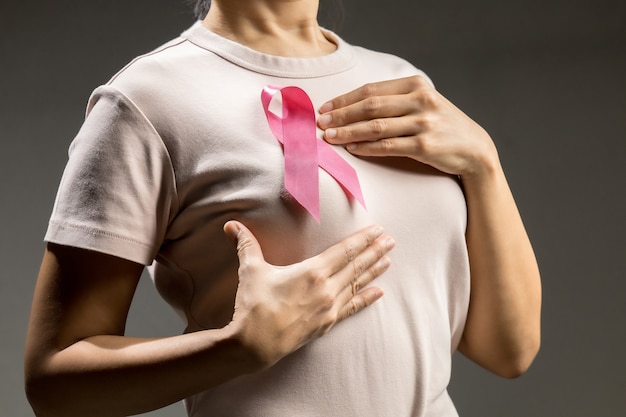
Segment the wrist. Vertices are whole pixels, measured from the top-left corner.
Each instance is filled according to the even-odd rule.
[[[493,142],[489,141],[489,145],[487,149],[482,152],[477,153],[474,158],[474,163],[464,172],[459,175],[465,187],[472,187],[481,186],[493,182],[503,175],[503,172],[497,151]]]
[[[253,336],[250,333],[239,321],[232,320],[224,329],[228,332],[230,338],[242,364],[246,369],[246,373],[253,373],[270,367],[281,358],[274,354],[265,347],[263,343]]]
[[[481,169],[465,175],[461,175],[460,177],[468,204],[472,206],[480,202],[491,204],[508,193],[508,185],[502,168],[498,160],[497,162],[483,165]]]
[[[233,360],[237,362],[240,369],[241,373],[246,374],[253,373],[265,369],[271,365],[269,358],[263,352],[256,343],[246,336],[245,330],[236,321],[232,321],[222,329],[225,333],[228,340],[228,344],[232,352]]]

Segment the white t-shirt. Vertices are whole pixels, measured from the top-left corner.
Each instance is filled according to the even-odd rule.
[[[265,55],[218,36],[197,22],[178,38],[132,61],[107,84],[95,90],[89,102],[86,121],[73,142],[45,240],[95,250],[148,265],[159,293],[184,318],[188,331],[221,327],[230,321],[237,284],[237,257],[233,243],[224,237],[222,226],[227,220],[236,219],[248,226],[258,239],[268,262],[282,266],[313,256],[368,224],[380,224],[396,240],[391,269],[375,282],[386,294],[377,303],[333,328],[328,334],[287,357],[266,371],[238,378],[186,400],[191,416],[283,417],[332,416],[350,417],[457,416],[447,392],[452,357],[462,334],[469,302],[469,266],[465,240],[466,204],[457,178],[405,158],[356,158],[340,147],[333,148],[357,170],[368,209],[347,198],[339,184],[320,169],[321,224],[316,222],[283,188],[283,149],[270,130],[259,97],[265,85],[298,86],[306,91],[317,108],[328,100],[364,84],[422,73],[400,58],[349,45],[328,31],[326,35],[339,46],[333,54],[314,58],[290,58]]]

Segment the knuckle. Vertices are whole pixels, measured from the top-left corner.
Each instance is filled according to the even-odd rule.
[[[342,109],[332,113],[333,122],[336,126],[340,126],[346,124],[347,118],[347,111]]]
[[[355,281],[356,279],[356,277],[358,277],[364,273],[365,268],[362,262],[358,261],[359,260],[354,260],[352,263],[353,273],[355,277]]]
[[[382,152],[390,152],[393,148],[393,140],[388,138],[384,138],[386,139],[382,139],[377,142]]]
[[[361,286],[358,280],[356,279],[351,282],[352,297],[356,296],[359,291],[360,291],[361,287]]]
[[[381,98],[376,96],[372,96],[364,100],[363,104],[364,110],[366,114],[371,115],[376,114],[381,107],[382,106],[381,99]]]
[[[345,258],[347,262],[351,262],[355,257],[357,252],[356,248],[354,246],[350,244],[346,244],[344,247]]]
[[[346,310],[347,316],[351,316],[355,314],[362,308],[360,304],[357,299],[354,298],[348,302],[346,306]]]
[[[416,153],[421,155],[430,153],[431,146],[430,142],[425,135],[418,135],[413,142],[413,149]]]
[[[378,266],[376,264],[371,266],[366,270],[365,271],[364,270],[359,283],[359,291],[366,285],[374,280],[380,274],[378,270]]]
[[[373,120],[369,122],[369,124],[370,130],[373,135],[378,136],[382,134],[386,131],[387,125],[385,121],[378,119],[377,120]]]
[[[381,275],[385,270],[383,266],[380,262],[376,262],[367,272],[367,280],[364,282],[371,282],[373,281]]]
[[[427,83],[426,79],[423,76],[419,75],[414,75],[410,77],[409,76],[408,81],[409,85],[414,89],[420,89],[429,84]]]
[[[408,95],[410,100],[409,100],[411,104],[411,109],[413,112],[420,111],[422,106],[422,102],[421,99],[422,95],[421,91],[417,90],[412,90]]]
[[[252,240],[249,236],[245,236],[238,239],[237,244],[237,251],[241,253],[253,245]]]
[[[377,260],[381,259],[385,254],[387,251],[383,245],[385,241],[381,241],[379,244],[374,246],[375,253],[376,257]]]
[[[368,83],[363,86],[362,90],[364,98],[365,97],[371,97],[377,95],[377,91],[378,89],[376,84],[374,83]]]
[[[335,302],[335,296],[331,293],[327,291],[328,292],[324,292],[320,295],[319,302],[319,306],[320,310],[324,312],[328,312],[332,310],[334,306]]]
[[[419,102],[422,104],[423,108],[437,108],[439,100],[438,96],[435,91],[431,90],[422,90],[419,95]]]
[[[249,259],[243,259],[239,260],[239,265],[238,270],[241,272],[249,271],[249,270],[253,269],[253,262]]]
[[[332,123],[334,126],[341,125],[345,117],[344,114],[346,113],[342,110],[341,109],[337,110],[334,110],[328,114],[332,116],[331,117]]]
[[[261,266],[261,265],[258,261],[251,259],[241,259],[239,260],[238,271],[238,275],[241,277],[248,274],[255,273],[253,272]]]
[[[417,125],[419,130],[421,131],[425,131],[432,130],[435,125],[435,121],[433,116],[429,114],[424,114],[416,120],[415,124]]]
[[[346,97],[342,96],[343,97],[338,97],[332,100],[331,101],[333,110],[334,109],[336,109],[344,107],[347,103],[347,101]],[[334,115],[335,111],[330,112]]]
[[[347,142],[351,142],[356,139],[358,135],[354,128],[344,128],[342,129],[338,129],[337,128],[338,132],[337,136],[342,138],[343,140]]]
[[[327,278],[327,274],[322,269],[318,268],[316,268],[309,270],[306,277],[310,286],[317,286],[322,285],[326,282]]]
[[[238,270],[238,275],[239,279],[249,274],[252,268],[251,267],[249,263],[240,263]]]

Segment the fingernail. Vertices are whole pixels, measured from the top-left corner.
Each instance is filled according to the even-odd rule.
[[[325,126],[329,125],[332,121],[332,116],[329,114],[324,114],[320,116],[318,120],[320,126]]]
[[[334,106],[332,102],[326,102],[320,107],[319,112],[322,113],[324,113],[333,110]]]
[[[238,222],[234,220],[230,220],[226,222],[223,227],[225,228],[226,226],[230,224],[237,232],[241,230],[240,226]]]
[[[324,134],[327,139],[333,139],[337,136],[337,132],[336,129],[330,128],[331,129],[326,129]]]
[[[391,250],[394,246],[395,248],[395,241],[393,238],[389,237],[385,240],[385,245],[388,250]]]

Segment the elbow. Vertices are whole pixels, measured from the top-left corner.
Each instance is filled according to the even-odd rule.
[[[515,379],[520,377],[526,373],[534,361],[539,352],[540,344],[539,337],[536,340],[528,341],[516,349],[512,349],[502,355],[501,359],[492,365],[489,370],[501,377],[508,379]]]
[[[36,354],[27,351],[24,366],[24,386],[26,397],[36,417],[71,417],[88,415],[94,417],[99,414],[90,410],[86,411],[80,409],[81,397],[77,391],[74,379],[75,372],[63,371],[53,364],[52,355],[42,354]]]
[[[496,369],[492,369],[493,373],[503,378],[510,379],[515,379],[520,377],[526,373],[530,367],[534,358],[526,359],[528,358],[521,358],[516,360],[512,360],[507,363],[501,365]]]
[[[64,417],[83,416],[84,414],[77,413],[72,410],[67,409],[66,405],[71,402],[69,393],[61,401],[52,399],[49,394],[46,393],[48,387],[44,386],[36,386],[40,384],[31,382],[26,382],[25,388],[26,396],[35,416],[40,417]]]
[[[35,415],[39,417],[43,417],[54,416],[55,414],[51,409],[51,386],[50,375],[47,364],[49,363],[48,356],[41,352],[28,349],[26,351],[24,365],[24,388],[27,399]]]
[[[38,372],[29,371],[27,366],[24,382],[25,393],[29,403],[34,413],[38,417],[69,417],[77,414],[66,409],[67,405],[72,403],[69,399],[69,395],[62,395],[58,382],[44,371]]]
[[[27,374],[25,377],[25,390],[26,396],[35,415],[39,417],[52,416],[55,414],[49,410],[47,397],[46,393],[47,389],[45,382],[40,378]]]
[[[540,345],[540,338],[538,335],[534,337],[527,337],[522,340],[513,341],[511,340],[504,341],[500,340],[477,344],[478,343],[470,344],[467,339],[461,341],[459,349],[466,357],[488,371],[500,377],[508,379],[515,379],[525,374],[533,363],[539,351]]]
[[[39,375],[27,372],[25,376],[25,392],[28,400],[35,415],[39,417],[51,417],[63,415],[62,410],[57,410],[53,400],[51,397],[51,387],[45,375]]]

